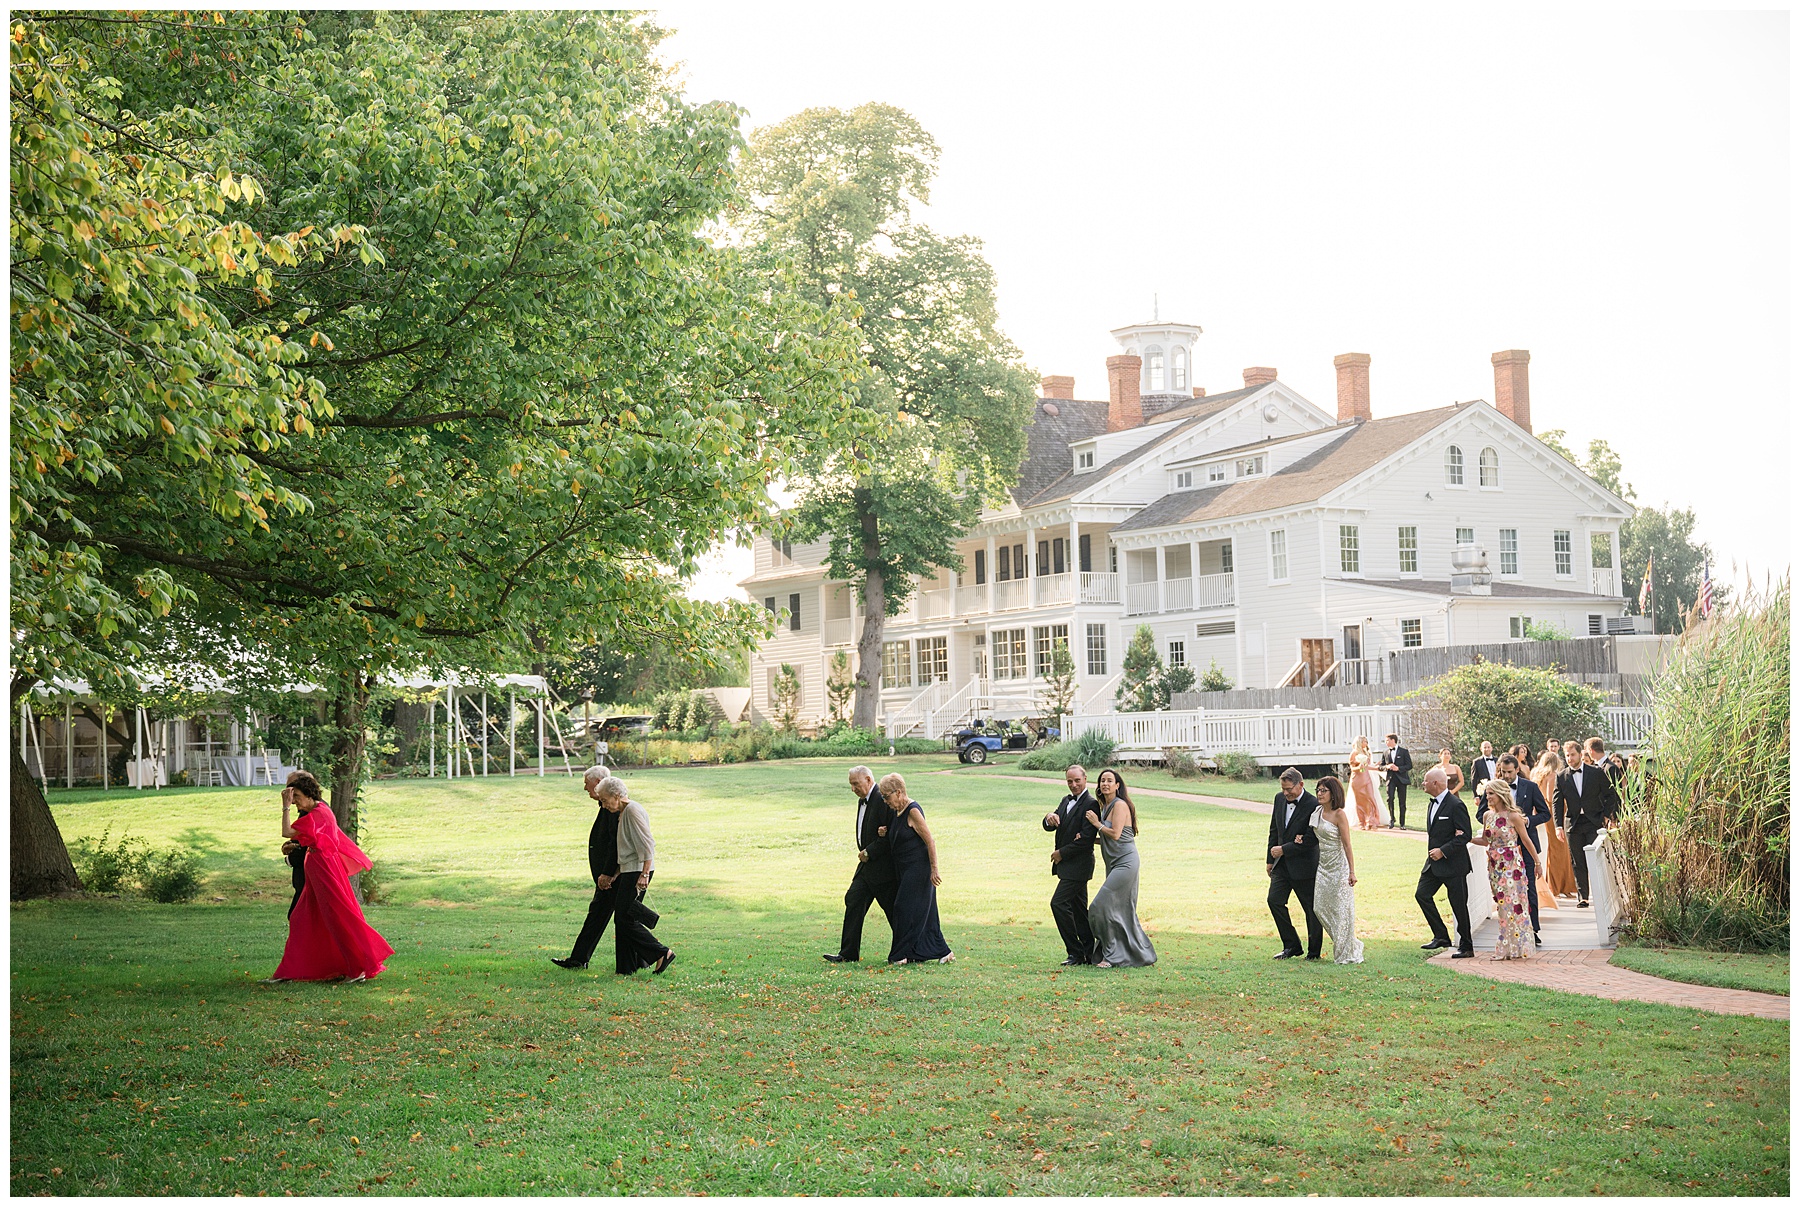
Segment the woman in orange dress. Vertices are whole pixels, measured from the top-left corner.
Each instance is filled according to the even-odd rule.
[[[1351,792],[1354,797],[1358,828],[1365,830],[1376,830],[1386,825],[1386,819],[1376,790],[1368,738],[1360,735],[1355,741],[1349,760]]]
[[[1545,827],[1545,874],[1539,877],[1540,903],[1552,902],[1555,895],[1577,895],[1577,884],[1574,874],[1571,853],[1568,844],[1553,822]],[[1547,749],[1530,775],[1554,810],[1554,797],[1557,780],[1564,767],[1561,756]]]

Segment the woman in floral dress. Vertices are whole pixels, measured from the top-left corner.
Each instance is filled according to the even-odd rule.
[[[1490,780],[1486,795],[1487,811],[1483,821],[1483,832],[1471,841],[1487,848],[1487,865],[1499,932],[1492,960],[1527,959],[1535,942],[1529,911],[1528,882],[1521,853],[1528,841],[1526,820],[1514,801],[1510,785],[1504,780]]]

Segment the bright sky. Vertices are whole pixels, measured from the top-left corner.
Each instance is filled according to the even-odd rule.
[[[1535,12],[1152,6],[837,6],[665,7],[660,10],[692,99],[730,99],[748,109],[747,130],[811,107],[886,101],[912,112],[941,144],[941,170],[925,220],[939,231],[978,236],[999,276],[1001,324],[1035,372],[1074,374],[1079,398],[1104,398],[1108,329],[1160,316],[1203,326],[1193,380],[1214,393],[1241,386],[1244,366],[1266,365],[1326,410],[1335,411],[1335,353],[1368,352],[1376,417],[1493,395],[1492,351],[1528,348],[1534,428],[1611,441],[1642,504],[1690,506],[1723,565],[1777,572],[1789,564],[1789,15],[1785,12]],[[747,550],[720,550],[692,592],[720,598],[750,569]]]

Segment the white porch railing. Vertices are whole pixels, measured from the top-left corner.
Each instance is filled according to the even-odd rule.
[[[1029,582],[1024,579],[1015,579],[995,584],[995,611],[1007,611],[1021,609],[1028,606],[1029,598]]]
[[[1612,739],[1610,747],[1632,753],[1641,749],[1648,743],[1652,731],[1653,714],[1651,709],[1638,707],[1607,706],[1604,710],[1606,724]]]
[[[1038,580],[1037,600],[1040,606],[1063,604],[1071,602],[1073,595],[1073,574],[1066,573],[1040,576]]]
[[[1194,592],[1194,580],[1190,578],[1173,578],[1165,581],[1162,611],[1173,612],[1189,610],[1193,606]]]
[[[1160,611],[1160,584],[1153,580],[1148,582],[1128,583],[1125,590],[1125,611],[1127,616],[1152,614]]]
[[[1235,604],[1235,576],[1232,572],[1202,576],[1195,580],[1195,594],[1193,605],[1196,609],[1205,608],[1230,606]]]
[[[916,599],[915,611],[919,620],[927,620],[948,617],[954,613],[954,588],[944,588],[935,590],[919,592]]]
[[[962,615],[985,614],[988,610],[988,586],[984,584],[957,587],[955,601],[957,614]]]
[[[841,618],[827,618],[824,622],[824,643],[827,647],[851,644],[855,638],[858,618],[853,616]]]
[[[1591,568],[1591,589],[1593,594],[1611,597],[1619,596],[1617,569],[1609,568]]]
[[[1119,604],[1119,590],[1118,575],[1113,573],[1083,572],[1080,574],[1079,597],[1078,602],[1084,604]]]

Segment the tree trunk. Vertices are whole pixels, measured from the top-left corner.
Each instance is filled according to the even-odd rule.
[[[14,741],[11,756],[11,895],[13,900],[31,899],[82,891],[83,887],[74,869],[64,841],[47,804],[38,781],[31,776],[19,751],[18,743]]]
[[[331,784],[329,804],[340,828],[355,842],[358,836],[357,795],[363,770],[363,762],[367,738],[365,720],[373,677],[356,668],[340,676],[338,690],[331,702],[333,732],[329,755]]]
[[[862,561],[866,569],[863,589],[864,623],[859,639],[852,722],[855,727],[869,730],[876,727],[880,696],[882,644],[885,632],[886,602],[885,578],[880,567],[881,546],[876,517],[867,491],[858,490],[856,494],[857,512],[862,541]]]

